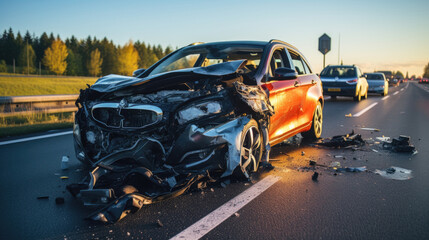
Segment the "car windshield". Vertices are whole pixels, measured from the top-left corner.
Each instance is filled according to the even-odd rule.
[[[245,73],[253,73],[258,68],[263,51],[263,46],[245,45],[211,45],[207,46],[201,45],[203,46],[195,46],[182,49],[170,56],[152,70],[149,74],[149,76],[157,74],[181,69],[197,67],[204,67],[215,64],[244,59],[248,60],[245,69]]]
[[[367,74],[367,80],[384,80],[382,75],[380,74]]]
[[[320,76],[323,77],[329,77],[348,78],[357,77],[356,70],[354,67],[327,67],[321,72]]]

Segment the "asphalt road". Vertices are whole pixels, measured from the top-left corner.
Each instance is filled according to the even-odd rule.
[[[144,207],[138,212],[113,225],[96,224],[83,219],[94,210],[84,207],[65,190],[66,184],[79,181],[88,173],[74,156],[71,134],[4,145],[0,145],[0,210],[1,214],[0,239],[168,239],[175,236],[246,190],[253,190],[262,179],[275,178],[275,183],[250,201],[204,235],[204,239],[429,239],[429,115],[429,88],[415,83],[405,83],[391,89],[388,98],[373,95],[359,103],[354,102],[349,98],[326,99],[324,110],[324,128],[322,137],[348,133],[353,129],[369,141],[381,136],[397,137],[402,134],[411,136],[411,140],[418,150],[417,154],[394,153],[381,149],[379,144],[369,144],[357,151],[316,147],[306,143],[299,145],[283,145],[274,147],[271,157],[275,169],[268,172],[260,170],[250,183],[232,183],[225,188],[219,187],[191,193]],[[388,179],[374,173],[376,169],[384,169],[395,166],[411,170],[413,178],[403,181]],[[329,165],[337,160],[342,166],[357,167],[367,166],[368,171],[359,173],[338,173],[328,168],[318,166],[315,170],[306,168],[310,159],[322,165]],[[60,165],[63,154],[71,157],[69,170],[62,171]],[[66,203],[58,205],[54,202],[56,197],[63,197]],[[320,174],[317,182],[311,180],[314,170]],[[362,130],[361,127],[378,128],[380,132]],[[36,199],[47,195],[49,199]],[[60,176],[69,176],[61,180]]]

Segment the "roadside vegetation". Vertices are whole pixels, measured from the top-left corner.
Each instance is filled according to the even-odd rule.
[[[73,125],[74,117],[74,113],[60,113],[52,114],[40,113],[35,114],[15,116],[9,117],[0,117],[0,138],[8,137],[39,132],[43,132],[54,129],[71,128]]]
[[[90,85],[94,84],[97,78],[91,77],[75,77],[41,76],[34,76],[4,75],[0,77],[0,96],[10,96],[33,95],[41,95],[64,94],[78,94],[80,89],[85,89],[88,83]]]

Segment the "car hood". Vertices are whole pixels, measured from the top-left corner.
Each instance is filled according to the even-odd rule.
[[[177,84],[185,81],[189,81],[189,77],[221,77],[240,73],[243,70],[240,70],[245,64],[247,60],[238,60],[234,61],[211,65],[206,67],[202,67],[190,68],[172,71],[141,78],[117,75],[112,74],[98,79],[95,84],[91,86],[91,89],[102,93],[112,92],[132,86],[136,86],[145,84],[149,85],[155,82],[158,87],[167,84]]]

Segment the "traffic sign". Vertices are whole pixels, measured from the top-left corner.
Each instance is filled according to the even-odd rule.
[[[325,55],[326,54],[331,50],[331,39],[325,32],[319,39],[319,51],[323,54]]]

